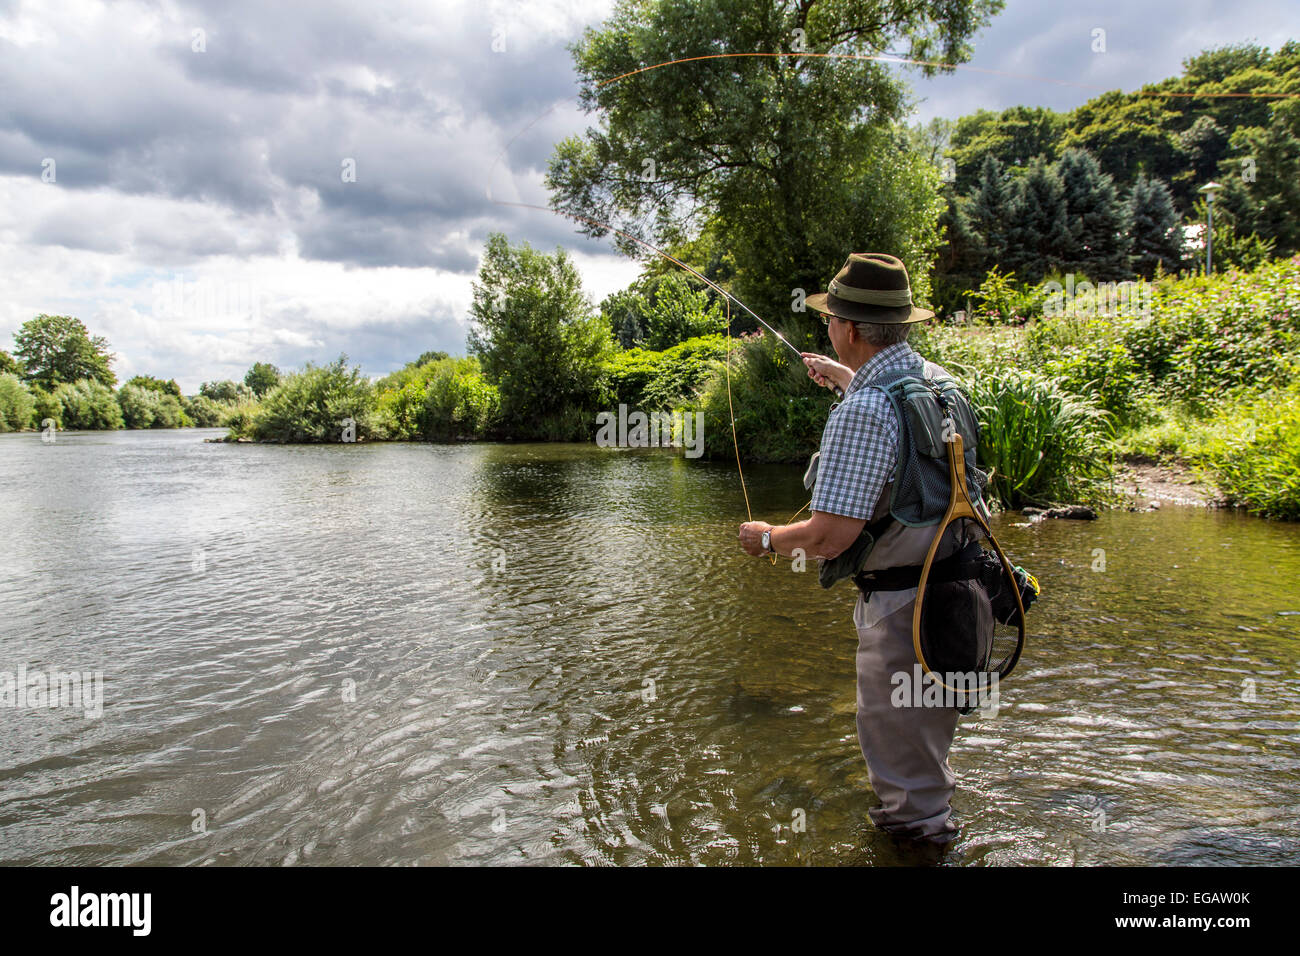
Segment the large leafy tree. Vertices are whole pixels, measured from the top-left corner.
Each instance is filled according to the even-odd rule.
[[[215,402],[224,403],[231,403],[251,399],[253,395],[252,391],[247,385],[228,380],[201,383],[199,394]]]
[[[635,284],[610,294],[600,303],[600,312],[621,349],[630,349],[645,341],[645,331],[644,298]]]
[[[1128,94],[1112,90],[1076,108],[1070,115],[1063,146],[1087,149],[1119,184],[1127,186],[1142,174],[1167,180],[1185,166],[1178,139],[1182,118],[1177,101],[1143,94]]]
[[[176,380],[163,380],[153,376],[141,375],[136,375],[125,384],[165,395],[171,395],[178,399],[182,399],[182,392]]]
[[[1300,102],[1292,100],[1278,103],[1273,110],[1273,120],[1267,128],[1250,128],[1238,130],[1232,137],[1232,156],[1224,163],[1221,177],[1224,187],[1220,207],[1239,234],[1256,233],[1262,240],[1272,240],[1274,255],[1290,255],[1300,249],[1300,217],[1296,214],[1300,205]]]
[[[112,389],[101,381],[91,378],[84,378],[71,383],[64,383],[58,386],[55,396],[61,408],[61,427],[69,429],[100,430],[111,430],[123,428],[124,422],[121,408]]]
[[[660,275],[643,275],[629,288],[612,294],[602,303],[601,311],[622,348],[640,345],[656,351],[665,349],[696,336],[723,331],[725,323],[722,306],[715,300],[711,302],[705,285],[678,270]]]
[[[1199,186],[1213,177],[1228,148],[1229,134],[1209,115],[1200,115],[1189,128],[1181,133],[1178,138],[1179,148],[1189,164],[1185,175],[1195,186]]]
[[[15,337],[15,355],[23,365],[25,380],[50,391],[62,384],[88,379],[112,388],[116,383],[116,377],[111,369],[112,355],[104,337],[90,335],[85,325],[73,316],[54,316],[42,314],[24,323]]]
[[[562,248],[550,255],[533,250],[527,243],[512,247],[503,233],[493,233],[488,238],[477,281],[473,285],[469,351],[480,358],[486,379],[499,388],[502,414],[511,433],[520,437],[575,437],[582,415],[600,400],[601,365],[614,350],[608,329],[583,292],[577,268]]]
[[[983,174],[983,165],[988,158],[996,159],[1004,168],[1025,167],[1039,155],[1055,160],[1066,123],[1066,117],[1047,108],[1018,106],[998,112],[983,109],[957,120],[953,129],[949,154],[956,164],[956,185],[959,192],[967,193]]]
[[[243,381],[259,399],[271,389],[280,383],[282,376],[277,367],[269,363],[257,362],[249,369]]]
[[[1243,127],[1262,127],[1269,123],[1270,98],[1248,95],[1264,92],[1286,92],[1284,79],[1289,72],[1294,79],[1300,53],[1300,44],[1290,41],[1272,55],[1267,48],[1251,43],[1235,44],[1206,50],[1183,61],[1184,75],[1166,82],[1170,89],[1183,92],[1248,94],[1185,100],[1190,117],[1186,123],[1190,127],[1201,116],[1209,116],[1220,129],[1230,132]]]
[[[820,290],[852,251],[870,249],[896,253],[907,263],[920,296],[938,240],[938,170],[910,147],[900,123],[907,109],[906,89],[883,64],[871,60],[807,56],[800,53],[871,54],[902,48],[914,59],[958,63],[970,57],[969,39],[1003,4],[998,0],[622,0],[600,29],[589,29],[574,49],[584,109],[601,114],[598,126],[558,144],[546,178],[556,210],[606,222],[641,238],[666,244],[693,237],[708,221],[724,236],[735,265],[734,292],[768,315],[789,314],[796,289]],[[633,73],[656,63],[725,53],[783,55],[700,60]],[[603,236],[605,228],[583,223],[582,232]],[[634,243],[618,239],[623,251],[642,255]]]

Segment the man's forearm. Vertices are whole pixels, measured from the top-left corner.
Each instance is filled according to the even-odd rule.
[[[814,512],[812,517],[805,521],[782,526],[775,526],[759,521],[744,522],[740,527],[739,541],[748,554],[761,556],[767,549],[763,541],[763,532],[768,532],[767,545],[778,554],[791,558],[797,550],[805,557],[834,558],[852,545],[865,525],[865,520],[818,512]]]
[[[774,527],[770,535],[770,541],[773,548],[777,553],[785,557],[792,557],[795,550],[801,549],[805,557],[822,558],[834,558],[840,551],[828,545],[813,525],[812,518],[792,524]]]

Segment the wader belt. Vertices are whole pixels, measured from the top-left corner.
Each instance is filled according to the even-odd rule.
[[[972,541],[963,548],[946,558],[933,562],[930,574],[930,582],[944,582],[980,578],[985,563],[981,560],[982,549],[978,542]],[[923,565],[893,567],[858,573],[853,579],[856,586],[867,596],[873,591],[899,591],[919,586]]]

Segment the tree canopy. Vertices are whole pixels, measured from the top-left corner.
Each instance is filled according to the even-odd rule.
[[[111,388],[116,384],[116,377],[110,368],[113,358],[106,340],[100,336],[91,336],[83,322],[71,316],[56,316],[41,314],[26,322],[15,336],[15,355],[22,364],[25,380],[49,391],[64,383],[71,384],[83,379],[93,380]]]
[[[907,146],[907,134],[897,126],[907,110],[906,87],[882,64],[871,60],[804,56],[800,53],[876,54],[901,48],[917,59],[956,64],[970,57],[969,39],[1003,4],[999,0],[808,0],[621,0],[605,24],[589,30],[573,49],[586,111],[599,113],[599,126],[558,143],[546,177],[554,209],[604,222],[661,246],[693,238],[709,225],[725,236],[735,263],[734,292],[761,312],[789,314],[795,289],[822,290],[851,250],[885,249],[905,260],[921,297],[938,240],[938,170]],[[633,73],[657,63],[721,53],[767,53],[781,56],[704,59]],[[644,255],[634,243],[620,237],[616,242],[626,253]],[[580,230],[599,237],[606,229],[585,223]]]
[[[244,382],[258,398],[262,397],[271,389],[281,382],[281,374],[277,367],[268,363],[258,362],[253,365],[245,375]]]
[[[251,399],[253,395],[252,389],[243,383],[237,383],[231,380],[222,380],[201,383],[199,394],[216,402],[228,403]]]
[[[125,384],[138,387],[161,394],[171,395],[178,399],[182,399],[182,393],[179,385],[174,379],[164,380],[152,376],[142,375],[136,375]]]
[[[609,331],[582,290],[580,277],[570,257],[560,248],[552,256],[536,251],[527,243],[512,247],[503,233],[490,234],[477,280],[473,285],[469,350],[480,359],[486,380],[500,390],[501,413],[519,437],[576,437],[590,424],[586,417],[592,398],[598,396],[602,362],[614,350]]]

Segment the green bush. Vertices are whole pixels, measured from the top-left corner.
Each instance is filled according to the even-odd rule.
[[[223,414],[225,410],[221,405],[204,395],[197,395],[184,399],[184,414],[192,422],[195,427],[204,428],[218,427],[222,425]]]
[[[636,347],[616,352],[603,367],[615,404],[621,403],[638,408],[645,407],[645,394],[648,387],[659,376],[664,360],[664,353]]]
[[[678,343],[718,332],[725,324],[723,309],[717,301],[710,303],[707,290],[697,287],[694,280],[675,270],[664,275],[655,282],[652,295],[640,297],[639,304],[645,331],[645,347],[656,350],[666,350]]]
[[[250,387],[241,382],[237,383],[230,380],[224,380],[213,382],[203,382],[200,387],[200,395],[219,403],[235,403],[254,399],[255,395]]]
[[[62,418],[63,412],[61,403],[56,395],[49,392],[36,385],[29,385],[29,390],[33,400],[33,409],[31,419],[31,427],[35,429],[42,429],[45,421],[53,421],[55,428],[63,429]]]
[[[173,428],[192,427],[192,423],[185,414],[182,400],[171,394],[164,394],[160,398],[156,412],[153,427],[158,428]]]
[[[973,298],[978,305],[976,314],[993,323],[1023,323],[1033,316],[1042,314],[1042,307],[1045,295],[1042,284],[1033,285],[1017,283],[1014,272],[1002,274],[996,265],[988,271],[978,290],[966,290],[965,295]]]
[[[412,379],[403,383],[400,387],[379,391],[377,398],[377,411],[388,435],[395,440],[415,440],[419,438],[427,383],[419,379]]]
[[[919,324],[909,334],[908,342],[917,353],[953,373],[984,371],[996,374],[1006,367],[1013,367],[1026,363],[1024,331],[1017,327],[959,327],[929,324]]]
[[[977,455],[981,469],[993,471],[989,496],[1011,509],[1022,505],[1097,500],[1101,483],[1110,473],[1107,443],[1111,436],[1110,416],[1106,412],[1058,387],[1054,382],[1032,371],[1007,369],[998,375],[982,374],[965,381],[982,430]]]
[[[1141,316],[1109,316],[1067,311],[1061,314],[1042,318],[1029,327],[1025,338],[1024,365],[1036,369],[1071,393],[1091,400],[1113,415],[1118,425],[1127,426],[1145,421],[1145,396],[1154,386],[1130,348],[1124,334]]]
[[[1061,387],[1076,395],[1089,398],[1113,416],[1119,426],[1142,420],[1142,393],[1136,363],[1121,342],[1100,340],[1086,346],[1069,346],[1061,350],[1056,357],[1042,364],[1041,371]]]
[[[726,339],[721,333],[691,338],[659,352],[636,348],[618,352],[605,364],[605,375],[614,402],[645,410],[671,410],[685,401],[690,401],[719,368],[726,352]]]
[[[124,423],[121,408],[112,389],[99,381],[91,379],[83,379],[71,384],[65,383],[58,386],[55,393],[61,407],[62,428],[73,430],[110,430],[124,428]]]
[[[147,429],[153,425],[158,404],[159,394],[147,388],[127,382],[118,390],[117,399],[122,411],[124,426],[129,429]]]
[[[1300,520],[1300,386],[1293,384],[1288,391],[1266,394],[1243,406],[1224,409],[1209,422],[1208,433],[1189,457],[1213,472],[1219,486],[1229,500],[1260,516]]]
[[[7,373],[0,374],[0,432],[19,431],[31,427],[36,402],[15,374]]]
[[[152,376],[142,375],[136,375],[126,382],[125,385],[136,386],[161,394],[170,394],[179,400],[183,397],[180,388],[174,379],[164,380]]]
[[[483,378],[475,359],[448,359],[428,381],[420,421],[420,434],[425,440],[440,441],[482,437],[497,429],[501,403],[498,390]]]
[[[762,332],[732,339],[731,370],[730,374],[732,402],[729,406],[725,364],[715,369],[699,397],[706,427],[705,458],[734,458],[731,408],[735,413],[736,436],[743,460],[759,462],[802,462],[817,449],[832,399],[828,391],[811,383],[805,367],[775,338]]]
[[[255,411],[239,420],[242,427],[231,426],[255,439],[284,442],[340,442],[344,440],[347,420],[352,421],[356,440],[386,437],[376,416],[374,389],[370,382],[362,377],[358,368],[348,369],[346,355],[320,368],[309,363],[303,371],[288,376],[267,394]]]
[[[188,424],[180,399],[169,391],[163,392],[149,386],[137,384],[134,378],[119,389],[117,399],[122,411],[125,427],[129,429],[164,428],[179,428]]]
[[[662,360],[657,373],[647,385],[642,396],[642,408],[650,410],[670,410],[684,402],[693,402],[704,385],[719,369],[726,356],[726,337],[719,333],[689,339],[662,351]]]
[[[409,363],[402,368],[378,380],[375,385],[377,411],[388,435],[395,440],[415,440],[419,438],[427,382],[445,356],[426,360],[419,360]]]
[[[261,406],[255,399],[250,397],[234,402],[217,404],[220,411],[220,426],[230,430],[230,437],[251,437],[253,422]]]
[[[1224,275],[1160,281],[1155,290],[1150,320],[1128,322],[1119,334],[1139,370],[1171,397],[1206,409],[1227,390],[1242,386],[1257,391],[1284,385],[1290,377],[1289,364],[1300,358],[1300,257],[1265,264],[1253,273],[1230,272]]]
[[[499,429],[500,403],[499,392],[484,379],[477,358],[443,358],[417,365],[413,363],[381,380],[376,386],[378,416],[390,438],[402,440],[448,441],[486,437]]]

